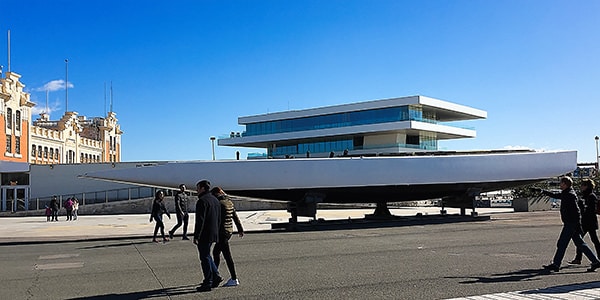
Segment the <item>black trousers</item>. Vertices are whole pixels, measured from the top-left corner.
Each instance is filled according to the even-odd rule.
[[[153,240],[155,240],[157,235],[158,230],[160,229],[161,235],[163,239],[165,239],[164,230],[164,224],[162,220],[162,217],[153,217],[156,223],[155,225],[153,237]]]
[[[219,240],[215,245],[213,249],[213,259],[216,266],[218,267],[220,262],[220,255],[222,251],[222,253],[227,265],[230,274],[232,279],[237,279],[237,277],[234,264],[229,243],[229,239],[231,238],[231,235],[227,235],[220,235]]]
[[[600,256],[600,243],[596,230],[591,230],[587,231],[585,229],[581,237],[584,237],[588,232],[590,237],[590,238],[595,247],[597,256]],[[581,261],[582,257],[582,251],[578,248],[577,248],[575,260],[577,260]]]
[[[186,237],[187,235],[187,231],[189,218],[189,214],[187,213],[183,214],[178,214],[176,215],[177,219],[177,223],[170,231],[173,235],[175,232],[182,224],[183,222],[183,236]]]

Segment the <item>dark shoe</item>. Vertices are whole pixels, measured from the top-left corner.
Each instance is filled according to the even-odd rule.
[[[556,264],[550,264],[548,265],[544,265],[543,268],[547,270],[558,272],[560,268],[561,267],[554,265]],[[600,267],[600,264],[599,265]]]
[[[567,262],[570,264],[579,265],[581,264],[581,260],[574,259],[574,260]]]
[[[172,239],[173,239],[173,232],[171,231],[167,232],[169,233],[169,238]]]
[[[217,277],[217,278],[213,280],[212,287],[214,288],[219,286],[219,285],[223,280],[223,278],[221,277]]]
[[[197,292],[207,292],[211,291],[211,287],[212,286],[203,284],[199,286],[196,289]]]
[[[190,239],[186,236],[184,236],[183,235],[182,240],[188,240]]]
[[[596,269],[600,268],[600,262],[596,262],[598,263],[592,263],[590,267],[590,268],[587,269],[588,272],[595,272]]]

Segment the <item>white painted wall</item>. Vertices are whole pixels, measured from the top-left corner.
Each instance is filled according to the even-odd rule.
[[[138,162],[127,162],[123,163],[115,163],[113,168],[113,163],[83,164],[68,164],[46,165],[30,165],[30,199],[47,197],[54,195],[77,194],[77,193],[102,191],[132,187],[137,187],[137,185],[124,184],[80,178],[77,176],[89,172],[116,169],[132,168],[141,163]]]

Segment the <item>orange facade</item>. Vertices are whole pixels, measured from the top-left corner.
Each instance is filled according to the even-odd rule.
[[[27,121],[21,121],[21,124],[19,148],[17,151],[16,146],[16,137],[14,134],[8,135],[6,133],[6,118],[0,118],[0,126],[2,133],[0,136],[0,148],[5,150],[1,160],[5,161],[18,162],[29,162],[29,151],[28,147],[29,143],[28,136],[29,138],[29,125]],[[7,149],[8,138],[10,138],[11,149]]]

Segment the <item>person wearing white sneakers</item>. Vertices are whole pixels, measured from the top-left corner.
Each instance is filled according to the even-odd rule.
[[[231,250],[229,244],[229,240],[233,234],[233,223],[237,228],[239,237],[244,237],[244,231],[240,220],[236,213],[234,205],[225,192],[219,187],[214,187],[210,192],[219,200],[221,207],[221,220],[219,228],[219,239],[213,250],[213,258],[216,266],[218,267],[220,262],[220,254],[223,253],[231,278],[222,286],[227,287],[240,285],[236,273],[233,259],[231,254]]]

